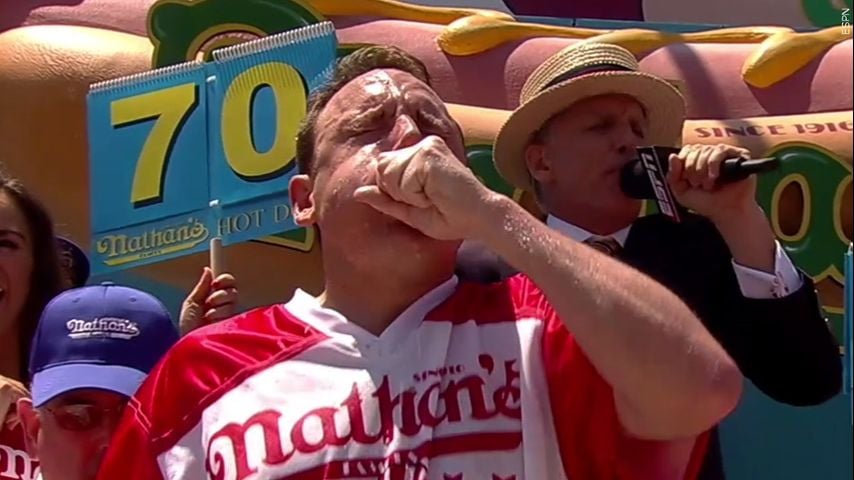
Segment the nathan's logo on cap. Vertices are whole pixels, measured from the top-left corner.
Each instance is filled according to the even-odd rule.
[[[126,319],[106,317],[88,321],[84,320],[76,319],[69,320],[66,325],[69,332],[68,336],[73,339],[81,339],[98,337],[105,338],[130,339],[140,334],[139,328],[137,323]]]

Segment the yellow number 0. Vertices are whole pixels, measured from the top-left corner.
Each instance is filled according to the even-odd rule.
[[[281,63],[267,63],[252,67],[238,75],[228,87],[222,103],[221,130],[223,149],[230,168],[238,175],[249,180],[267,179],[283,172],[294,159],[296,131],[306,111],[306,93],[301,76],[294,67]],[[131,189],[131,201],[136,207],[162,201],[164,178],[172,148],[183,124],[198,104],[197,84],[189,83],[113,101],[111,105],[111,124],[115,128],[154,118],[155,122],[143,145],[136,166]],[[262,86],[269,86],[274,92],[277,116],[276,129],[273,146],[267,152],[258,152],[252,139],[251,108],[255,95]]]
[[[114,101],[111,105],[111,123],[114,128],[155,118],[155,122],[143,145],[136,165],[131,192],[131,202],[136,206],[156,203],[162,200],[163,186],[167,162],[181,126],[198,104],[197,84],[189,83]]]
[[[222,144],[227,162],[234,172],[241,177],[248,180],[262,180],[271,178],[283,172],[294,161],[295,151],[295,139],[299,124],[306,112],[306,93],[301,76],[292,66],[277,62],[256,65],[239,74],[229,86],[224,96],[221,120]],[[251,108],[257,91],[264,86],[269,86],[274,94],[276,106],[276,130],[272,147],[265,152],[259,152],[255,147],[253,140],[251,118]]]

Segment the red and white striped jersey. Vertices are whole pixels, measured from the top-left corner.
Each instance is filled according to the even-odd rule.
[[[598,479],[635,478],[636,467],[622,460],[621,450],[627,444],[616,416],[612,392],[584,355],[541,292],[527,277],[517,276],[501,284],[458,284],[454,277],[415,302],[377,337],[332,310],[322,308],[315,298],[299,290],[287,304],[260,308],[198,331],[182,339],[159,364],[137,394],[119,428],[99,476],[100,480],[205,479],[231,480],[266,479],[424,479],[447,480]]]

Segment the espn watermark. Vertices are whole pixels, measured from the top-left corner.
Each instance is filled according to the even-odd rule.
[[[840,24],[842,28],[842,33],[845,35],[851,35],[852,31],[851,22],[851,8],[842,8],[841,11]]]

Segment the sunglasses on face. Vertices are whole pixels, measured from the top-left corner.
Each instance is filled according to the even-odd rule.
[[[92,430],[104,426],[108,420],[114,422],[120,418],[125,407],[124,403],[113,407],[105,408],[97,405],[89,404],[72,404],[53,407],[46,407],[42,409],[49,413],[54,419],[57,425],[64,430],[80,432]]]

